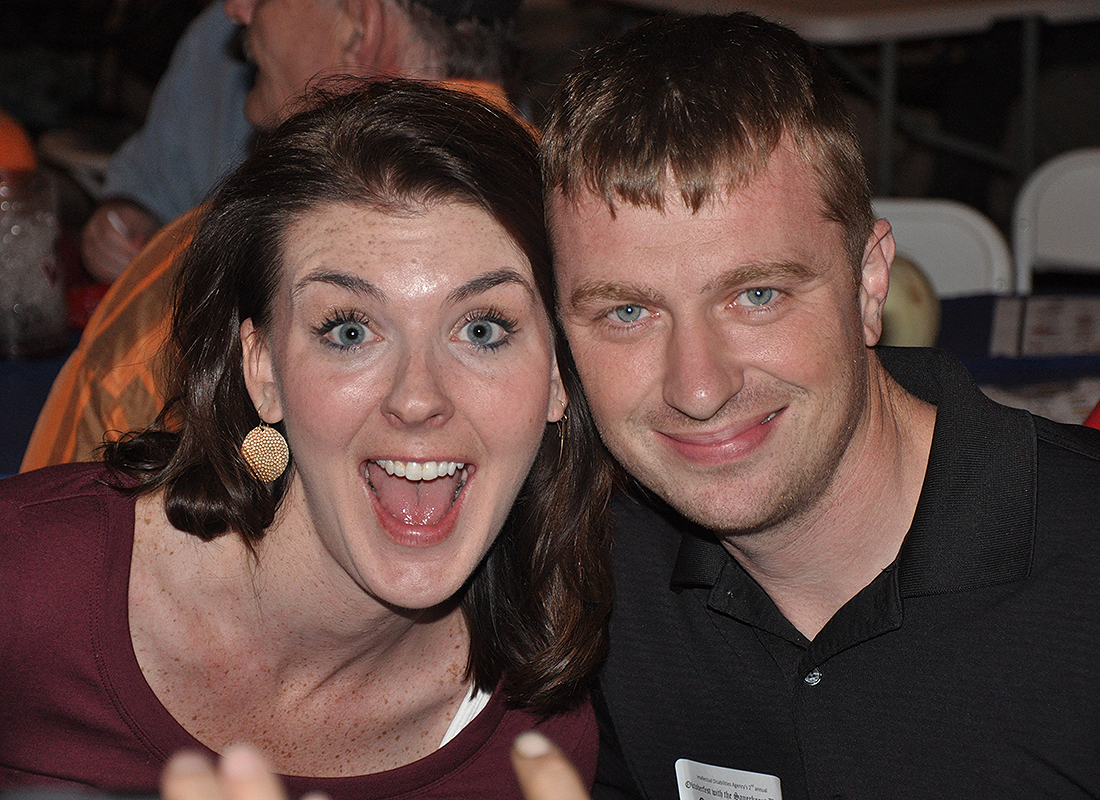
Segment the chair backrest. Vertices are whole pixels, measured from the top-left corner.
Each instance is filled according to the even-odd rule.
[[[1054,269],[1079,272],[1100,271],[1100,148],[1085,148],[1067,152],[1042,163],[1025,181],[1015,201],[1012,236],[1017,275],[1017,293],[1024,294],[1030,293],[1032,273]]]
[[[940,298],[982,294],[1008,295],[1013,293],[1014,279],[1012,259],[1005,237],[990,219],[972,207],[952,200],[919,198],[874,198],[873,205],[876,215],[890,221],[897,244],[897,252],[917,264],[926,274]]]

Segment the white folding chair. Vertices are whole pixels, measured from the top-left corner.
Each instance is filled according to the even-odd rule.
[[[940,299],[966,295],[987,294],[1012,295],[1014,285],[1012,259],[1005,237],[990,219],[972,207],[952,200],[919,198],[874,198],[873,205],[876,215],[890,221],[899,253],[923,269]]]
[[[1028,294],[1032,289],[1032,273],[1055,269],[1073,272],[1100,272],[1100,148],[1084,148],[1065,153],[1047,161],[1031,173],[1020,190],[1014,208],[1012,237],[1017,275],[1017,294]]]

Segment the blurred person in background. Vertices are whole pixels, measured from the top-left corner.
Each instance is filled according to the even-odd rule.
[[[223,11],[243,28],[245,48],[255,66],[254,83],[241,101],[249,122],[260,128],[270,126],[293,111],[294,101],[315,77],[334,74],[410,77],[440,81],[482,97],[514,113],[505,88],[515,72],[508,27],[521,0],[228,0]],[[158,414],[164,399],[154,361],[167,332],[174,258],[187,243],[200,210],[186,212],[159,231],[101,301],[75,350],[59,373],[36,424],[20,467],[23,471],[61,462],[94,460],[104,438],[149,425]],[[105,213],[89,224],[120,246],[128,246]],[[201,150],[209,145],[197,139],[187,144]]]
[[[159,228],[199,204],[218,179],[244,159],[255,128],[269,126],[285,113],[283,106],[316,75],[337,72],[366,76],[399,76],[429,79],[461,78],[499,85],[508,70],[505,30],[520,0],[477,0],[471,3],[442,0],[229,0],[212,3],[187,29],[175,50],[165,76],[158,84],[144,126],[110,159],[101,201],[82,232],[82,251],[87,271],[106,284],[116,279]]]
[[[254,129],[245,117],[244,104],[252,83],[253,69],[237,52],[238,25],[228,18],[218,0],[214,1],[188,27],[174,50],[166,72],[157,85],[142,127],[110,157],[100,200],[81,234],[83,265],[92,276],[103,283],[112,283],[161,226],[199,204],[217,181],[245,158]]]

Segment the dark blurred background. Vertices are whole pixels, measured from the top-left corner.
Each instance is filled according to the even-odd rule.
[[[151,94],[184,27],[205,5],[204,0],[1,0],[0,5],[0,107],[19,119],[36,139],[49,131],[75,131],[95,150],[108,152],[141,124]],[[898,101],[904,113],[930,129],[963,136],[1011,156],[1019,141],[1020,55],[1021,22],[1006,21],[979,34],[900,42],[898,46]],[[1035,164],[1068,149],[1100,144],[1100,23],[1041,26],[1038,126],[1035,139]],[[544,102],[578,50],[653,13],[650,9],[596,0],[528,0],[517,24],[516,36],[525,53],[520,107],[537,122]],[[984,212],[1006,231],[1020,177],[1012,171],[944,153],[900,132],[895,138],[894,195],[960,199]],[[877,176],[876,101],[850,81],[852,106],[861,125],[871,176]],[[877,81],[880,51],[873,45],[837,48],[832,55]],[[66,226],[78,227],[91,206],[78,187],[69,186],[63,197]]]

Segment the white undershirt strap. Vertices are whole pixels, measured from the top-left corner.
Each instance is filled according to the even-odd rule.
[[[470,688],[455,714],[439,746],[442,747],[453,738],[483,710],[491,697],[491,693],[480,691],[475,691],[475,687],[472,683]]]

